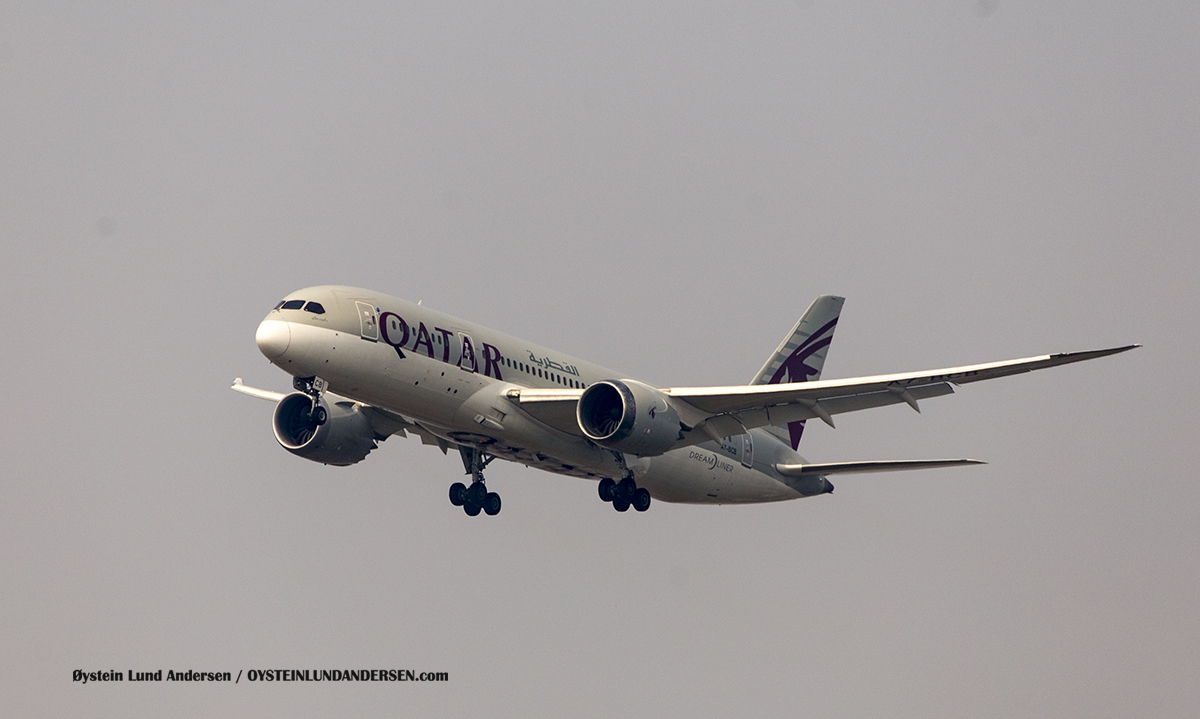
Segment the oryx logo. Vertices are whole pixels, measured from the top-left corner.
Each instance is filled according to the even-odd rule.
[[[654,419],[656,414],[656,407],[652,405],[649,411],[649,415],[651,419]]]
[[[820,370],[805,363],[811,356],[831,345],[833,333],[839,318],[835,317],[812,334],[795,349],[779,366],[767,384],[802,382],[808,381],[811,376],[819,374]],[[788,423],[789,435],[793,449],[797,449],[801,439],[805,424],[805,419]]]
[[[819,370],[804,363],[813,355],[831,344],[834,329],[839,318],[834,318],[811,335],[794,350],[775,372],[766,384],[777,384],[785,382],[805,382],[813,375],[818,374]]]

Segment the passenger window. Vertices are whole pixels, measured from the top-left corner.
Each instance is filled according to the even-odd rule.
[[[308,302],[303,309],[314,314],[324,314],[325,310],[321,304],[316,302]]]
[[[282,304],[280,308],[287,310],[296,310],[300,309],[304,306],[305,302],[304,300],[290,300],[292,301],[287,301]]]

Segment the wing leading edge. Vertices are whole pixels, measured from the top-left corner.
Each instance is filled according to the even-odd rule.
[[[757,427],[780,426],[796,420],[819,419],[833,426],[832,415],[905,402],[919,412],[918,400],[954,393],[952,386],[1024,373],[1126,352],[1142,345],[1134,344],[1108,349],[1047,355],[957,367],[875,376],[769,385],[665,388],[660,391],[669,397],[685,425],[682,437],[674,449],[738,434]],[[583,436],[573,418],[581,390],[521,389],[512,391],[509,396],[533,416],[560,430]]]

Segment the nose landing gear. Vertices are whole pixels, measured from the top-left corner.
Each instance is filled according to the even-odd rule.
[[[321,399],[328,386],[326,381],[318,377],[293,377],[293,388],[308,395],[311,400],[311,407],[308,414],[308,419],[313,426],[324,425],[328,418],[327,411],[320,404]]]
[[[472,481],[469,487],[460,482],[452,483],[449,492],[449,499],[453,505],[462,507],[468,516],[477,516],[481,511],[490,516],[498,514],[501,508],[501,500],[498,494],[487,490],[482,470],[496,457],[487,455],[480,447],[458,445],[466,473],[472,475]]]

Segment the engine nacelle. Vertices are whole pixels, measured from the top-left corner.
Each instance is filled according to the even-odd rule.
[[[585,436],[602,446],[638,456],[654,456],[664,454],[678,440],[682,438],[682,428],[678,415],[666,395],[647,385],[631,380],[606,380],[592,384],[582,394],[577,406],[577,421]]]
[[[318,424],[319,418],[313,416],[311,397],[298,392],[286,396],[280,401],[274,413],[273,426],[276,439],[287,450],[306,459],[330,465],[347,466],[361,461],[376,445],[376,432],[369,421],[351,401],[334,401],[331,405],[324,400],[319,403],[325,414],[325,422]]]

